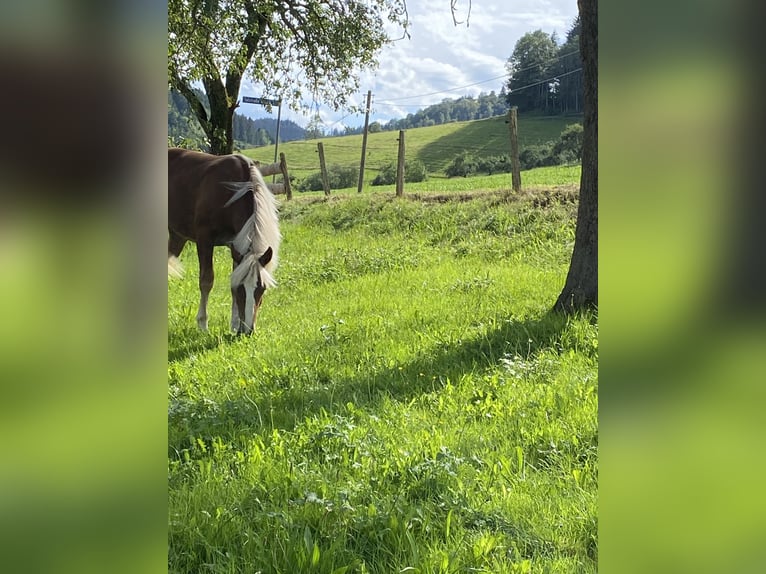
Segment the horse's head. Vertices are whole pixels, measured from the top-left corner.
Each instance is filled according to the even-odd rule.
[[[225,185],[235,193],[224,205],[231,219],[247,217],[231,243],[232,255],[237,264],[231,276],[232,298],[232,329],[238,333],[252,333],[255,327],[257,314],[265,290],[276,285],[271,273],[276,269],[281,235],[279,231],[276,203],[272,194],[255,165],[248,162],[250,180],[245,182],[229,182]],[[253,204],[236,199],[246,197],[248,191],[252,193]]]
[[[232,274],[231,282],[233,302],[232,311],[232,329],[238,334],[251,334],[255,327],[258,310],[262,302],[263,294],[268,287],[273,287],[276,283],[266,268],[273,256],[273,249],[269,247],[258,258],[251,254],[244,257]]]

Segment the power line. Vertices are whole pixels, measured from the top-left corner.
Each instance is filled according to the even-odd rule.
[[[510,93],[514,93],[525,89],[543,84],[571,74],[582,70],[582,67],[560,74],[550,78],[543,80],[524,86],[517,88],[512,89]]]
[[[490,82],[507,76],[508,74],[503,75],[466,85],[433,92],[411,96],[396,98],[391,98],[391,99],[379,102],[374,102],[377,104],[388,104],[391,102],[415,98],[419,97],[423,97],[461,90],[470,87]]]
[[[377,103],[382,104],[420,97],[423,97],[460,90],[511,76],[537,67],[537,64],[524,68],[503,74],[503,75],[461,86],[433,92],[429,93],[388,99]],[[579,53],[579,49],[556,57],[551,60],[554,61]],[[567,75],[565,74],[560,74],[560,76]]]
[[[508,77],[514,74],[534,68],[535,66],[528,67],[485,80],[461,86],[419,95],[396,98],[380,101],[375,101],[373,105],[379,105],[387,107],[413,107],[418,108],[437,104],[426,103],[418,104],[394,104],[393,102],[420,97],[423,97],[456,91]],[[512,89],[510,93],[515,93],[519,91],[540,85],[577,72],[582,71],[582,67],[524,86]],[[355,115],[359,115],[359,111],[352,111],[337,120],[331,120],[330,123],[318,116],[318,123],[326,128],[330,128],[334,125],[340,124],[344,120],[350,116]],[[561,59],[578,53],[580,51],[573,51],[556,57],[553,60]],[[317,116],[320,104],[316,101]]]
[[[512,89],[509,93],[516,93],[520,91],[556,80],[560,78],[577,72],[582,71],[582,67],[576,69],[530,84]],[[397,108],[418,107],[440,105],[438,104],[423,103],[417,104],[397,104],[389,103],[385,102],[375,102],[382,106]]]
[[[422,107],[437,106],[441,104],[440,102],[435,104],[434,103],[422,102],[424,103],[410,104],[396,104],[380,103],[381,107],[382,106],[393,108],[413,108]]]

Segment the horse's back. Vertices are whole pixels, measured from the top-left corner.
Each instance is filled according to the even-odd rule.
[[[248,160],[244,156],[234,155],[218,156],[196,151],[177,148],[168,148],[168,209],[169,227],[184,237],[194,240],[197,234],[197,227],[200,218],[218,220],[217,214],[232,194],[221,182],[248,181],[250,177]],[[221,226],[218,221],[210,221],[213,226]]]
[[[174,148],[168,148],[168,191],[170,199],[175,196],[183,197],[186,202],[195,201],[188,196],[197,196],[201,194],[225,197],[224,202],[228,197],[228,192],[218,184],[222,182],[241,181],[248,181],[250,177],[248,161],[244,156],[234,155],[218,156],[196,151]]]
[[[193,177],[198,180],[203,179],[208,176],[220,177],[222,181],[243,181],[249,179],[249,167],[247,157],[235,154],[218,156],[197,151],[177,148],[168,148],[168,166],[169,180],[183,180],[187,176]]]

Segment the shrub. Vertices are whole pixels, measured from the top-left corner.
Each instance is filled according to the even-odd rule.
[[[565,164],[575,164],[581,162],[582,152],[582,139],[583,129],[580,123],[568,125],[561,133],[558,140],[536,145],[530,145],[521,150],[519,156],[520,166],[522,170]],[[482,174],[507,173],[511,171],[511,163],[509,155],[477,157],[468,152],[462,152],[454,158],[445,170],[447,176],[452,177]]]
[[[396,173],[396,169],[394,163],[389,163],[381,168],[380,172],[376,176],[373,180],[371,184],[372,186],[376,186],[393,184],[395,181]]]
[[[548,165],[546,162],[550,161],[552,146],[551,142],[546,144],[529,146],[524,148],[519,155],[519,159],[522,171]]]
[[[450,177],[484,174],[490,175],[498,173],[509,173],[513,170],[509,154],[498,156],[490,156],[477,158],[465,152],[454,158],[452,162],[445,171],[446,175]],[[572,162],[568,150],[554,154],[554,142],[526,147],[519,153],[520,169],[525,170],[541,167],[556,165],[563,163]]]
[[[558,159],[558,163],[577,163],[581,161],[582,153],[583,128],[582,124],[576,123],[568,126],[562,131],[558,139],[553,146],[552,155]]]
[[[330,189],[339,189],[356,187],[358,179],[358,171],[356,167],[348,167],[332,165],[327,168]],[[321,172],[316,172],[307,176],[300,181],[297,186],[298,191],[302,192],[309,191],[320,191],[323,189]]]
[[[405,181],[410,183],[424,181],[427,179],[427,171],[424,163],[419,160],[414,160],[410,161],[405,161],[404,177]],[[380,172],[372,181],[372,186],[389,185],[396,183],[396,164],[390,163],[381,168]]]
[[[482,157],[477,162],[477,172],[491,175],[495,173],[507,173],[511,171],[511,163],[510,154],[505,154],[507,155]]]
[[[298,182],[296,188],[299,192],[314,191],[318,191],[323,189],[321,174],[320,172],[316,172],[307,176]]]
[[[331,188],[336,189],[351,188],[357,186],[359,171],[358,167],[351,167],[337,166],[338,165],[328,167],[328,177]]]
[[[473,155],[467,152],[462,152],[457,155],[446,169],[445,172],[448,177],[466,177],[475,174],[477,170],[477,165],[476,160]]]
[[[427,180],[428,176],[425,164],[419,160],[405,161],[405,182],[419,182]]]

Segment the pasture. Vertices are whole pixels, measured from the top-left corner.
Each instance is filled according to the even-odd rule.
[[[454,157],[466,150],[480,156],[495,156],[508,154],[510,150],[510,138],[506,115],[481,120],[450,123],[406,130],[405,139],[407,160],[417,159],[423,161],[431,179],[446,179],[444,171]],[[300,179],[320,170],[317,142],[323,143],[327,165],[354,166],[358,168],[363,135],[350,135],[315,140],[293,141],[280,144],[279,151],[286,154],[290,175]],[[556,140],[567,125],[583,121],[580,117],[550,117],[520,116],[518,134],[520,148]],[[365,166],[365,185],[369,185],[385,164],[396,163],[399,131],[385,131],[368,134],[367,155]],[[274,145],[242,150],[244,154],[263,163],[274,162]]]
[[[281,203],[282,246],[276,288],[266,292],[254,336],[237,338],[229,333],[231,259],[222,247],[215,255],[216,282],[208,306],[210,332],[197,331],[194,319],[198,301],[196,254],[190,244],[181,256],[187,275],[170,283],[168,290],[168,566],[169,572],[326,573],[588,573],[597,571],[597,460],[598,330],[595,314],[568,318],[548,313],[565,280],[574,237],[578,167],[566,176],[558,167],[524,172],[535,185],[519,197],[509,194],[510,176],[443,181],[433,190],[408,185],[404,199],[390,193],[334,194],[328,201],[316,194],[301,194]],[[450,189],[451,181],[474,189]]]

